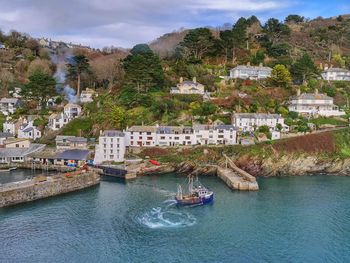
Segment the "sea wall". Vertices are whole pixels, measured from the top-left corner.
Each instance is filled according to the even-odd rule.
[[[0,207],[4,207],[27,202],[58,195],[84,189],[99,184],[100,180],[100,175],[95,171],[91,171],[87,172],[81,172],[73,174],[68,177],[64,174],[57,175],[46,178],[42,176],[29,180],[7,184],[0,186]]]

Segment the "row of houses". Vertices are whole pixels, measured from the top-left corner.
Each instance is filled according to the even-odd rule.
[[[41,138],[42,134],[42,133],[38,127],[34,126],[34,122],[35,116],[29,116],[25,118],[20,118],[17,120],[12,120],[11,118],[7,118],[6,122],[3,123],[3,131],[17,137],[18,138],[35,140]]]
[[[72,103],[69,103],[64,106],[64,108],[63,112],[58,113],[54,113],[49,116],[48,124],[48,128],[55,131],[60,129],[67,124],[72,120],[80,115],[82,111],[82,107],[80,105]]]

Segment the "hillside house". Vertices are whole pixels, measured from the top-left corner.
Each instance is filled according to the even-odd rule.
[[[82,137],[70,136],[63,136],[59,135],[55,137],[56,147],[58,150],[65,149],[63,150],[74,149],[86,149],[88,148],[87,141],[88,141],[87,138]]]
[[[126,129],[125,134],[125,138],[126,144],[127,146],[136,147],[149,147],[156,146],[157,128],[156,126],[133,126],[131,127]]]
[[[199,124],[193,126],[194,133],[196,144],[205,145],[221,145],[219,144],[228,145],[232,145],[237,144],[237,128],[236,128],[232,125],[222,125],[224,124],[216,125],[203,125]]]
[[[0,111],[5,115],[14,114],[16,110],[20,107],[22,103],[21,102],[18,98],[2,98],[0,101]]]
[[[75,118],[79,116],[81,114],[82,108],[80,105],[72,103],[69,103],[64,106],[64,113],[70,120]]]
[[[196,143],[195,138],[192,127],[174,126],[158,126],[157,128],[156,135],[156,139],[155,144],[159,146],[168,146],[189,145],[195,145]]]
[[[13,139],[14,137],[15,136],[11,133],[5,132],[0,132],[0,147],[4,147],[4,142],[8,139]]]
[[[20,126],[18,130],[18,138],[23,138],[35,140],[41,138],[42,134],[40,130],[35,126],[33,125],[33,121],[28,121],[24,120],[26,121],[21,125]]]
[[[254,80],[265,79],[271,76],[272,69],[273,68],[261,66],[263,65],[257,66],[244,65],[240,65],[230,70],[230,78],[233,79],[249,79]]]
[[[95,152],[94,164],[100,164],[104,162],[123,162],[124,160],[126,144],[125,143],[125,135],[123,132],[115,130],[107,130],[103,132],[101,131],[98,144],[96,145]]]
[[[192,81],[184,81],[182,77],[181,76],[180,81],[176,86],[177,87],[172,87],[170,93],[173,94],[196,94],[203,95],[205,94],[205,90],[204,85],[201,84],[197,82],[196,77],[194,77]]]
[[[282,126],[282,131],[289,131],[289,127],[288,126],[284,124],[284,119],[281,115],[277,114],[254,113],[234,113],[232,116],[232,125],[237,128],[244,132],[253,131],[257,129],[262,126],[267,126],[269,127],[271,131],[277,130],[278,126]]]
[[[338,106],[334,105],[334,98],[330,97],[325,94],[318,93],[318,90],[315,90],[315,93],[300,93],[299,89],[297,95],[290,98],[288,109],[291,111],[297,112],[302,115],[315,116],[323,116],[327,117],[332,116],[340,116],[345,115],[345,112],[340,110]]]
[[[49,116],[48,123],[47,127],[50,129],[55,131],[60,129],[70,121],[70,120],[66,114],[61,112],[62,113],[54,113]]]
[[[80,102],[83,103],[88,103],[93,101],[93,97],[95,96],[95,91],[92,89],[87,88],[87,89],[82,91],[80,95]]]
[[[326,68],[321,74],[321,75],[324,80],[333,81],[350,81],[350,70],[342,68],[334,68],[330,67],[332,68]]]
[[[25,119],[24,118],[20,118],[17,120],[12,120],[9,116],[6,121],[3,124],[3,131],[9,133],[13,134],[14,135],[18,135],[18,131],[20,127],[25,121]]]

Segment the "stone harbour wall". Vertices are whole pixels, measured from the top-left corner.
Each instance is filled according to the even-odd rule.
[[[46,181],[41,181],[45,178],[41,177],[40,179],[36,178],[19,182],[7,184],[0,186],[0,207],[4,207],[27,202],[58,195],[75,191],[87,188],[96,185],[100,183],[100,175],[95,171],[84,172],[71,174],[68,178],[66,174],[62,174],[46,178]]]

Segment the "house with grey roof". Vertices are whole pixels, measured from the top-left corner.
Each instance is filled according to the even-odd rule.
[[[98,143],[95,147],[95,151],[94,164],[100,164],[106,162],[123,162],[125,154],[126,148],[126,138],[125,133],[117,130],[107,130],[105,131],[101,131],[99,136]]]
[[[62,149],[66,150],[71,149],[87,149],[88,147],[88,142],[87,138],[82,137],[70,136],[65,136],[59,135],[55,137],[56,148],[62,150]]]
[[[0,132],[0,147],[3,146],[4,146],[4,141],[10,138],[14,138],[14,135],[12,133],[6,132]]]
[[[272,68],[268,67],[265,67],[261,65],[257,66],[252,66],[248,65],[240,65],[230,70],[230,78],[233,79],[249,79],[254,80],[265,79],[271,76]]]
[[[75,149],[69,149],[71,150],[66,150],[60,153],[58,153],[56,159],[55,164],[59,165],[74,166],[74,167],[79,166],[86,164],[89,159],[90,155],[90,151],[89,150]]]
[[[41,138],[42,134],[40,130],[35,126],[34,125],[32,120],[30,121],[24,120],[26,121],[22,124],[20,126],[18,130],[18,138],[25,138],[35,140]]]
[[[20,107],[21,107],[22,103],[18,98],[2,98],[0,101],[0,110],[3,114],[7,116],[7,115],[14,114],[16,110]]]
[[[328,68],[326,67],[324,71],[321,74],[321,75],[324,80],[333,81],[350,81],[350,70],[342,68],[332,68],[334,67]]]
[[[29,160],[31,158],[30,155],[34,153],[42,151],[45,147],[45,145],[43,144],[36,144],[32,143],[27,139],[10,138],[5,141],[4,142],[4,148],[0,148],[0,163],[4,164],[17,163],[22,163]]]
[[[180,81],[176,86],[177,87],[172,87],[170,91],[171,94],[196,94],[203,95],[205,94],[205,90],[204,85],[201,84],[197,82],[196,77],[194,77],[192,81],[184,81],[182,77],[181,76]]]
[[[289,131],[289,127],[284,123],[284,119],[281,115],[277,114],[255,113],[234,113],[232,116],[232,125],[242,131],[245,132],[255,131],[257,129],[262,126],[268,126],[272,132],[278,130],[278,126],[282,127],[282,131]]]
[[[334,99],[324,94],[319,93],[317,88],[314,93],[301,93],[299,89],[296,96],[291,97],[289,103],[288,107],[289,111],[293,111],[298,113],[302,115],[315,116],[323,116],[327,117],[332,116],[340,116],[345,115],[345,111],[339,110],[338,106],[334,104]]]

